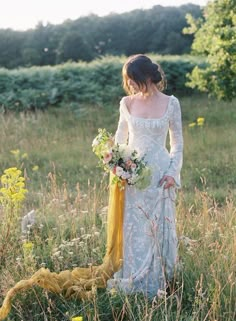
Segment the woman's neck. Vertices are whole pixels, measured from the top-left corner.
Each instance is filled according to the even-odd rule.
[[[149,86],[147,89],[147,91],[143,92],[141,90],[140,95],[143,99],[151,99],[155,97],[155,98],[159,96],[160,96],[161,92],[155,87],[157,86]]]

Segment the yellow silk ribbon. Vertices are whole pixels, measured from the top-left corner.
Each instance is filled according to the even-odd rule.
[[[111,184],[113,174],[111,174],[110,180],[110,187],[108,211],[107,232],[107,236],[106,253],[103,262],[100,266],[92,266],[88,268],[75,268],[71,271],[67,270],[56,273],[44,268],[39,269],[30,279],[20,281],[12,288],[8,291],[0,309],[0,320],[4,320],[10,312],[12,299],[17,293],[37,285],[47,290],[58,294],[62,294],[66,297],[75,297],[83,299],[88,299],[92,297],[94,293],[93,288],[105,288],[108,279],[112,277],[114,273],[120,269],[122,265],[123,253],[123,219],[125,184],[123,181],[122,185],[123,189],[120,188],[117,183]]]

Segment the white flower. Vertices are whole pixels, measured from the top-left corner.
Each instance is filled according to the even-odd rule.
[[[95,138],[92,143],[92,145],[93,147],[98,145],[99,144],[99,140],[98,142],[97,138]]]
[[[129,179],[131,176],[131,174],[127,172],[123,172],[122,176],[121,174],[122,179]]]
[[[119,147],[120,153],[123,157],[125,161],[129,159],[130,157],[130,153],[131,155],[129,147],[125,144],[120,144]]]
[[[31,210],[29,213],[24,216],[23,217],[21,223],[21,229],[22,233],[27,233],[29,228],[30,228],[36,223],[35,212],[34,210]]]
[[[135,184],[138,178],[138,175],[136,174],[132,174],[132,175],[128,180],[129,183],[131,184]]]
[[[121,176],[122,176],[124,172],[122,167],[118,166],[116,168],[116,175],[120,177]]]
[[[159,289],[158,288],[157,295],[160,299],[161,298],[165,297],[167,295],[166,291]]]

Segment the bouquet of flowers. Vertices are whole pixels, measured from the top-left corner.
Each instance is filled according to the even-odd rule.
[[[136,185],[137,188],[142,189],[147,187],[150,183],[151,173],[150,169],[146,165],[146,163],[144,159],[145,155],[139,158],[137,150],[130,151],[126,144],[115,144],[112,134],[107,132],[106,129],[98,129],[98,135],[94,139],[92,145],[93,152],[98,156],[99,160],[99,166],[103,168],[107,172],[111,172],[115,175],[113,179],[112,183],[118,183],[121,188],[121,183],[124,179],[128,185]]]

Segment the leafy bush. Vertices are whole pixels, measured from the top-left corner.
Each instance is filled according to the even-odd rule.
[[[100,59],[97,59],[89,63],[79,62],[78,63],[70,62],[61,65],[40,67],[23,68],[12,70],[0,69],[0,105],[6,110],[22,111],[24,110],[39,109],[44,110],[50,106],[76,102],[80,104],[86,103],[99,105],[103,105],[119,99],[124,95],[121,73],[122,66],[126,59],[124,56],[120,57],[107,56]],[[164,56],[150,55],[152,59],[159,62],[166,73],[168,86],[166,91],[168,94],[176,93],[180,95],[192,94],[193,90],[185,86],[186,76],[196,65],[203,66],[204,62],[201,58],[188,56]]]

